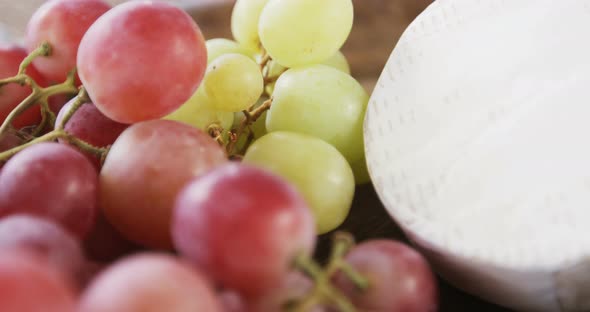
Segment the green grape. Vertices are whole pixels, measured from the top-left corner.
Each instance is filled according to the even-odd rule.
[[[275,82],[271,82],[271,83],[266,84],[265,88],[266,94],[271,95],[273,94],[276,82],[275,84]]]
[[[268,77],[276,77],[278,76],[287,70],[287,68],[281,65],[275,61],[274,60],[270,60],[268,64]]]
[[[338,51],[331,57],[327,59],[320,64],[328,66],[341,71],[347,74],[350,74],[350,68],[348,62],[346,58],[342,53],[343,52]],[[271,77],[275,77],[279,76],[288,69],[275,61],[271,60],[268,65],[269,69],[268,76]]]
[[[334,229],[342,223],[348,214],[351,206],[355,188],[354,177],[351,169],[345,158],[332,146],[322,140],[306,135],[289,132],[273,132],[262,137],[252,144],[244,157],[244,162],[265,168],[283,177],[292,183],[302,194],[311,208],[315,218],[319,233],[325,233]]]
[[[288,69],[287,68],[279,64],[276,61],[272,60],[268,63],[267,68],[268,66],[268,71],[267,76],[271,78],[275,78],[279,76],[284,72]],[[275,85],[275,81],[271,81],[265,85],[265,89],[268,95],[273,94]]]
[[[339,70],[347,74],[350,74],[350,67],[348,62],[346,58],[342,53],[342,52],[338,51],[338,52],[328,59],[323,62],[322,64]]]
[[[189,100],[178,109],[164,118],[165,119],[179,121],[203,130],[207,131],[208,126],[214,123],[218,123],[224,130],[229,130],[232,125],[234,117],[233,113],[229,112],[224,112],[216,110],[211,104],[203,88],[199,88]]]
[[[263,91],[264,81],[259,66],[252,60],[244,55],[231,53],[223,55],[217,58],[208,66],[203,83],[206,92],[214,107],[219,110],[224,111],[235,112],[245,110],[255,103],[260,97]]]
[[[208,56],[207,63],[210,64],[213,60],[222,55],[233,53],[241,54],[250,58],[254,60],[254,55],[255,53],[241,46],[236,42],[228,39],[220,38],[214,38],[206,41],[206,45]]]
[[[260,15],[268,0],[237,0],[232,12],[231,23],[231,30],[234,37],[241,45],[247,49],[254,51],[260,51],[260,41],[258,33],[258,27]]]
[[[351,30],[353,22],[353,9],[352,0],[269,0],[260,16],[258,32],[262,43],[269,55],[280,64],[287,67],[293,67],[321,63],[335,54],[345,42]]]
[[[324,140],[336,147],[346,158],[351,164],[362,158],[364,153],[362,128],[366,109],[368,102],[368,95],[361,85],[349,75],[325,65],[316,65],[308,67],[291,69],[281,75],[276,84],[273,94],[273,102],[267,116],[266,125],[268,131],[288,131],[309,134]]]
[[[336,69],[348,74],[350,74],[350,68],[348,62],[343,54],[339,51],[334,55],[322,63],[322,64]],[[287,68],[279,64],[275,61],[270,60],[268,67],[268,77],[277,77],[287,70]],[[267,94],[271,94],[274,92],[275,82],[270,82],[265,85]]]

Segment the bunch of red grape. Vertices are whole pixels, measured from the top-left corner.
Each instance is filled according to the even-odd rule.
[[[112,7],[100,0],[49,0],[38,9],[29,22],[24,47],[0,47],[0,265],[0,307],[5,312],[54,311],[64,312],[225,311],[435,311],[438,300],[434,275],[421,255],[402,243],[384,240],[367,241],[355,246],[349,234],[336,234],[330,260],[323,268],[312,259],[317,235],[337,228],[348,214],[356,184],[368,182],[363,150],[362,123],[369,96],[349,73],[347,61],[339,50],[351,31],[353,11],[351,0],[237,0],[232,17],[232,29],[236,41],[215,38],[206,42],[197,24],[183,10],[162,2],[136,1]]]

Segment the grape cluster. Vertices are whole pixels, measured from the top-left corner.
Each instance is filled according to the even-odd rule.
[[[356,185],[369,182],[364,156],[362,126],[369,95],[352,76],[346,59],[340,50],[353,26],[352,0],[237,0],[231,22],[235,41],[221,38],[206,41],[196,22],[182,10],[164,2],[134,1],[112,7],[100,0],[51,0],[42,5],[29,20],[24,47],[0,46],[0,305],[3,311],[95,312],[194,311],[266,312],[283,311],[435,311],[438,301],[435,277],[421,254],[401,243],[384,240],[367,241],[356,246],[351,235],[336,232],[331,257],[323,268],[313,258],[317,235],[335,230],[347,218]]]

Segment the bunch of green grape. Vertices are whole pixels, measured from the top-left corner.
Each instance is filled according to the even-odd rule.
[[[293,0],[289,1],[237,0],[232,14],[231,28],[235,40],[217,38],[206,41],[208,63],[203,82],[190,100],[165,118],[184,122],[205,130],[213,131],[232,157],[243,158],[244,162],[263,166],[280,175],[296,185],[311,206],[320,234],[337,228],[346,217],[352,202],[355,186],[369,181],[364,154],[362,128],[368,100],[368,93],[350,74],[349,64],[340,50],[350,33],[353,23],[353,6],[351,0]]]

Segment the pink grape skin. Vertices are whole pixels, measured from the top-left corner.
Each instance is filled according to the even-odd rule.
[[[64,94],[57,94],[59,95],[55,95],[48,98],[48,104],[51,111],[56,115],[58,115],[63,106],[69,102],[70,98],[73,96]]]
[[[303,299],[312,289],[314,285],[313,281],[311,279],[299,272],[294,271],[286,275],[279,286],[259,297],[248,300],[248,312],[279,312],[284,311],[284,305],[292,301]],[[322,307],[314,307],[311,312],[317,312],[322,311]]]
[[[19,145],[21,145],[20,144],[22,140],[20,138],[13,134],[9,133],[4,133],[6,134],[0,135],[0,152],[3,152],[8,150]],[[1,168],[2,164],[0,164]]]
[[[38,8],[29,21],[27,27],[25,38],[25,44],[29,52],[33,51],[44,42],[48,42],[52,48],[52,54],[48,57],[38,57],[32,62],[43,75],[54,82],[61,82],[65,80],[68,73],[76,67],[76,59],[81,39],[91,25],[102,15],[110,9],[110,5],[101,0],[53,0],[46,2]]]
[[[82,250],[79,243],[71,234],[67,232],[58,225],[48,220],[29,215],[13,215],[0,219],[0,252],[3,253],[10,250],[18,250],[32,254],[58,270],[73,281],[83,272],[85,260]]]
[[[129,125],[116,122],[106,117],[91,103],[85,103],[77,110],[67,123],[64,130],[78,138],[96,147],[106,147],[113,144],[117,138]],[[71,99],[60,111],[56,119],[56,127],[60,124],[66,113],[74,103],[75,99]],[[96,167],[100,169],[100,159],[91,153],[85,153]]]
[[[7,162],[0,173],[0,217],[19,213],[32,214],[50,219],[60,224],[80,239],[88,233],[94,222],[96,212],[97,192],[97,174],[96,170],[87,158],[76,150],[69,146],[57,143],[39,143],[25,149],[17,154]]]
[[[0,135],[0,153],[11,149],[21,144],[22,140],[18,137],[15,135],[11,133],[6,133],[2,135]],[[3,167],[5,163],[1,162],[0,162],[0,172]]]
[[[370,287],[364,292],[359,291],[348,278],[341,274],[336,275],[335,282],[360,310],[364,311],[387,312],[401,311],[408,312],[422,312],[437,311],[438,305],[438,289],[435,277],[428,264],[421,254],[404,244],[389,240],[375,240],[362,243],[355,247],[346,255],[345,259],[355,270],[368,279]]]
[[[0,258],[0,310],[8,312],[75,312],[75,295],[70,285],[59,272],[55,271],[52,267],[44,264],[33,257],[25,253],[15,252],[4,252]]]
[[[77,61],[80,77],[94,103],[101,112],[111,119],[123,123],[130,123],[161,118],[173,112],[191,97],[199,85],[206,69],[207,53],[204,38],[198,26],[187,13],[180,9],[164,2],[132,1],[117,6],[97,20],[90,28],[81,42]]]
[[[188,181],[228,161],[225,152],[209,135],[198,129],[182,123],[168,120],[153,120],[134,124],[123,132],[112,146],[100,174],[100,206],[109,222],[128,239],[136,243],[153,248],[172,248],[170,222],[176,196]]]
[[[275,175],[258,168],[232,163],[211,171],[207,174],[194,180],[187,185],[178,196],[175,207],[172,230],[175,245],[178,251],[223,286],[237,291],[247,297],[259,296],[280,285],[284,277],[290,270],[292,262],[298,254],[311,254],[316,240],[315,224],[309,208],[300,194],[289,184]]]
[[[32,92],[31,88],[27,86],[21,86],[17,84],[11,84],[0,87],[0,125],[13,109]],[[15,46],[0,46],[0,79],[8,78],[17,75],[20,64],[28,54],[23,48]],[[39,106],[34,106],[15,119],[13,123],[14,127],[18,129],[27,126],[35,125],[39,123],[41,119]],[[40,75],[34,66],[30,65],[25,72],[41,86],[46,84],[44,77]]]
[[[240,294],[234,291],[228,290],[223,290],[218,293],[218,297],[225,312],[248,312],[246,304],[244,300]]]
[[[152,254],[145,253],[124,259],[103,271],[90,285],[82,295],[78,312],[111,312],[115,311],[136,312],[195,312],[199,311],[208,312],[222,312],[220,304],[207,280],[198,272],[180,260],[169,255],[152,253]]]

